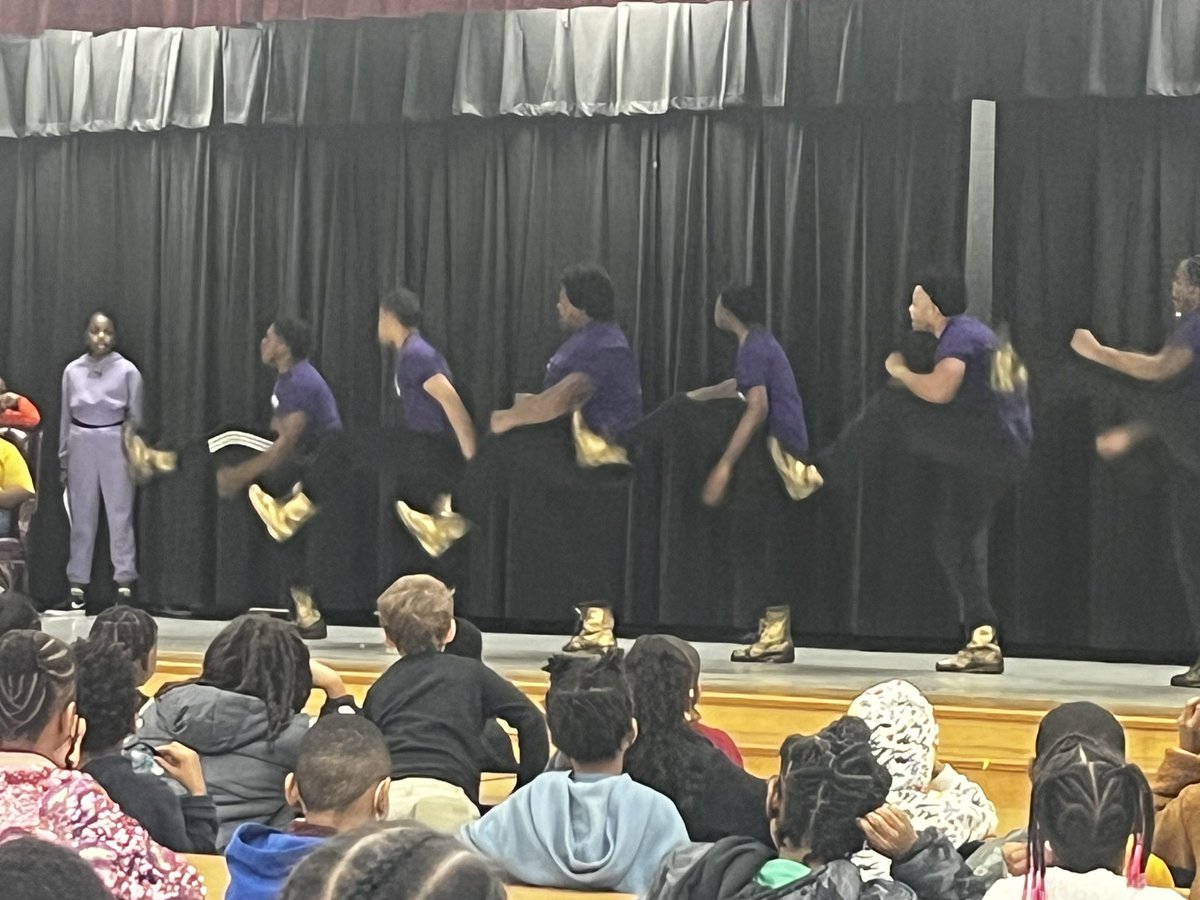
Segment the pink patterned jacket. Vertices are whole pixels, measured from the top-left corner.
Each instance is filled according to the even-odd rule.
[[[76,850],[93,868],[110,891],[121,900],[202,900],[207,892],[197,871],[169,850],[157,845],[139,824],[125,815],[88,774],[60,769],[36,754],[0,752],[0,843],[27,835]]]

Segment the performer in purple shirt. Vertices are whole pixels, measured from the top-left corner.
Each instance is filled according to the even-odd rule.
[[[819,454],[818,468],[829,486],[846,487],[856,483],[860,462],[902,448],[937,467],[938,500],[931,529],[935,555],[956,600],[967,639],[964,649],[937,664],[937,671],[1002,674],[1003,659],[998,640],[999,621],[988,592],[987,546],[992,507],[1020,477],[1032,438],[1025,373],[1012,351],[987,325],[965,314],[965,289],[961,278],[928,278],[921,279],[913,290],[909,313],[914,330],[933,334],[938,340],[932,372],[915,373],[900,353],[891,354],[884,365],[892,383],[877,393],[831,447]]]
[[[452,509],[451,498],[464,464],[476,455],[475,428],[444,357],[426,340],[420,330],[422,315],[420,300],[412,291],[402,288],[385,294],[380,301],[378,315],[378,336],[380,343],[394,350],[393,389],[402,407],[403,427],[398,433],[386,434],[372,455],[381,463],[389,484],[389,498],[398,498],[395,507],[400,520],[429,556],[439,557],[467,532],[468,522]],[[383,561],[392,571],[383,573],[388,583],[405,573],[394,568],[392,559]]]
[[[1076,330],[1070,345],[1079,356],[1101,367],[1116,378],[1096,377],[1096,369],[1072,371],[1069,376],[1090,395],[1117,401],[1133,418],[1097,436],[1096,451],[1104,460],[1117,460],[1151,437],[1160,439],[1170,454],[1169,516],[1175,556],[1197,643],[1200,644],[1200,256],[1193,256],[1178,263],[1172,285],[1172,300],[1178,321],[1176,329],[1159,352],[1152,354],[1118,350],[1101,344],[1089,329]],[[1171,678],[1174,687],[1200,688],[1200,658],[1187,671]]]
[[[737,337],[738,349],[734,378],[687,394],[692,399],[701,401],[741,396],[746,405],[724,451],[709,474],[701,494],[705,505],[718,506],[726,495],[737,464],[764,424],[768,435],[763,450],[769,454],[778,478],[768,481],[739,475],[742,487],[735,499],[733,536],[734,604],[739,608],[767,603],[755,643],[731,654],[734,662],[793,662],[789,597],[795,589],[769,572],[781,553],[773,546],[787,537],[778,511],[781,504],[809,496],[822,483],[816,468],[803,462],[809,448],[803,403],[791,365],[781,345],[763,325],[767,311],[762,297],[754,287],[727,288],[715,303],[714,322],[719,329]]]

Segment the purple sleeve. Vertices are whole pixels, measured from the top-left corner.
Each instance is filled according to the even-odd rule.
[[[978,356],[982,350],[987,350],[986,345],[975,335],[966,331],[956,329],[948,333],[944,334],[938,343],[935,355],[935,363],[948,358],[956,358],[966,363]]]
[[[1194,356],[1200,359],[1200,314],[1188,315],[1168,340],[1169,345],[1186,347],[1192,351]]]
[[[423,386],[428,380],[439,374],[448,374],[447,368],[441,360],[436,350],[430,349],[414,355],[405,363],[410,369],[411,381]]]
[[[768,358],[765,345],[757,339],[757,335],[751,335],[743,344],[738,353],[735,368],[735,378],[740,391],[745,392],[751,388],[758,386],[766,386],[768,382]]]
[[[273,414],[280,416],[299,411],[311,415],[311,411],[305,403],[304,393],[295,377],[277,382],[275,390],[275,397],[277,404]]]

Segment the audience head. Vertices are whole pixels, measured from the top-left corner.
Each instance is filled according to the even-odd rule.
[[[913,329],[920,331],[935,332],[943,317],[952,317],[966,312],[966,293],[965,282],[960,275],[949,273],[927,273],[916,281],[909,310]]]
[[[1140,886],[1153,840],[1154,814],[1151,790],[1141,770],[1110,749],[1082,735],[1067,735],[1039,756],[1034,767],[1029,824],[1029,874],[1035,890],[1043,882],[1046,863],[1044,848],[1049,842],[1056,867],[1081,873],[1104,868],[1119,874],[1125,870],[1131,884]],[[1132,835],[1134,850],[1128,866],[1125,862],[1126,848]]]
[[[85,334],[85,341],[88,352],[92,357],[97,358],[105,356],[113,350],[116,340],[116,326],[112,317],[101,311],[91,314]]]
[[[458,842],[454,837],[436,832],[415,822],[376,823],[330,838],[307,855],[293,871],[280,896],[280,900],[323,900],[334,897],[340,900],[505,900],[505,888],[490,863]]]
[[[437,579],[429,575],[419,574],[403,576],[386,589],[377,602],[379,619],[389,643],[403,656],[441,649],[455,637],[455,621],[453,615],[453,591]]]
[[[0,884],[5,885],[5,895],[30,900],[113,900],[111,896],[93,869],[77,852],[62,846],[30,837],[23,837],[0,844]]]
[[[769,798],[776,841],[781,849],[799,853],[804,859],[819,864],[845,858],[864,847],[864,836],[856,820],[884,804],[892,781],[885,768],[875,758],[870,747],[870,728],[861,720],[847,715],[835,721],[813,736],[793,735],[784,740],[780,753],[781,761],[779,777],[772,784]]]
[[[39,614],[34,604],[27,595],[10,590],[0,593],[0,636],[14,630],[29,630],[36,631],[41,629]]]
[[[12,631],[0,638],[0,746],[10,750],[27,750],[41,754],[59,766],[66,766],[78,725],[75,705],[76,671],[73,655],[65,643],[42,632]]]
[[[388,809],[388,790],[390,785],[391,761],[388,748],[378,727],[363,717],[350,715],[332,715],[318,719],[301,740],[295,772],[287,776],[284,789],[288,802],[299,809],[310,823],[347,830],[387,816]]]
[[[1074,735],[1085,737],[1121,758],[1125,758],[1126,748],[1125,734],[1122,727],[1110,711],[1090,701],[1077,701],[1062,704],[1046,713],[1040,722],[1036,738],[1035,749],[1036,759],[1043,757],[1064,738]]]
[[[398,347],[403,344],[411,330],[418,329],[422,323],[422,308],[420,298],[412,290],[402,287],[386,293],[381,297],[379,304],[377,332],[380,343]]]
[[[573,330],[580,328],[590,320],[612,320],[615,315],[614,289],[608,273],[597,264],[577,264],[565,269],[561,279],[561,286],[557,306],[560,323],[563,327]]]
[[[288,361],[300,361],[308,358],[312,339],[311,327],[301,319],[287,317],[277,317],[269,326],[260,344],[260,354],[263,363],[277,368]]]
[[[752,285],[725,288],[719,295],[714,313],[714,321],[718,328],[728,331],[734,330],[736,323],[747,328],[757,325],[761,326],[766,324],[766,304],[760,292]]]
[[[125,738],[135,730],[135,722],[141,699],[136,689],[135,668],[120,645],[93,638],[76,642],[73,648],[77,673],[76,696],[77,712],[87,723],[82,745],[84,753],[90,756],[119,751]]]
[[[1200,308],[1200,254],[1183,260],[1178,264],[1172,286],[1172,299],[1176,309],[1182,315]]]
[[[562,655],[551,658],[545,669],[550,674],[550,683],[545,702],[547,722],[553,743],[575,765],[588,765],[619,760],[636,739],[637,727],[634,717],[632,696],[622,670],[622,654],[617,650],[592,658],[579,658]]]
[[[94,620],[89,635],[89,640],[99,640],[114,644],[123,649],[133,664],[135,675],[135,686],[143,684],[153,675],[157,664],[158,626],[154,619],[144,610],[126,605],[116,605],[101,612]]]
[[[295,627],[287,622],[260,614],[247,614],[234,619],[211,642],[204,656],[199,683],[225,690],[259,698],[266,705],[269,739],[277,738],[304,706],[312,690],[312,681],[309,652]]]
[[[911,790],[924,791],[932,779],[936,761],[938,727],[932,706],[920,691],[909,682],[897,679],[878,684],[863,692],[850,704],[848,715],[860,718],[871,730],[870,744],[875,757],[890,772],[893,791]]]

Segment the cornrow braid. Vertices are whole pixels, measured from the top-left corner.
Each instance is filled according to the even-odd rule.
[[[69,647],[62,641],[40,632],[18,630],[0,637],[0,747],[35,742],[48,723],[73,699],[76,673],[75,662]]]
[[[143,664],[158,643],[158,626],[152,617],[143,610],[126,605],[116,605],[101,612],[94,621],[89,634],[89,640],[100,640],[118,645],[124,649],[134,664]]]
[[[1054,848],[1055,866],[1073,872],[1086,872],[1100,868],[1112,868],[1132,836],[1134,849],[1124,868],[1130,886],[1144,886],[1145,867],[1155,831],[1151,790],[1141,769],[1087,736],[1073,734],[1062,737],[1035,764],[1031,797],[1029,829],[1029,867],[1023,893],[1024,900],[1045,900],[1046,842]]]

